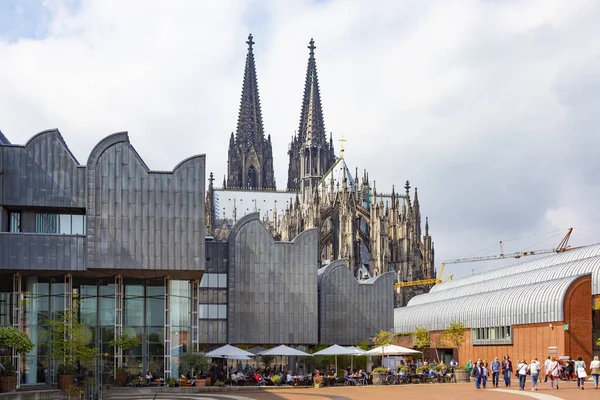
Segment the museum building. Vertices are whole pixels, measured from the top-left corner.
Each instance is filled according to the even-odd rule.
[[[600,346],[596,345],[600,332],[600,244],[570,250],[558,254],[497,269],[436,285],[429,292],[412,298],[406,307],[396,308],[394,314],[394,330],[402,344],[412,346],[411,333],[418,327],[425,327],[430,333],[431,343],[438,343],[437,351],[443,359],[457,358],[460,364],[465,365],[469,360],[484,359],[491,360],[508,354],[513,360],[522,359],[529,361],[536,358],[542,362],[547,356],[583,358],[588,366],[594,355],[600,355]],[[441,332],[453,321],[466,322],[465,342],[457,349],[450,343],[438,340]],[[436,351],[433,344],[429,356],[436,359]]]
[[[341,259],[320,269],[317,229],[307,229],[289,242],[276,242],[255,212],[238,220],[224,242],[205,235],[205,155],[187,158],[170,171],[151,171],[131,144],[127,133],[112,134],[101,141],[92,149],[86,164],[79,164],[57,129],[36,134],[24,145],[13,145],[0,131],[0,326],[15,326],[27,332],[36,345],[30,353],[12,357],[23,385],[55,383],[57,360],[51,360],[51,334],[48,321],[58,318],[67,307],[76,307],[80,321],[90,328],[90,347],[98,348],[98,359],[88,368],[107,372],[114,367],[117,355],[108,342],[123,332],[135,335],[141,344],[124,354],[124,363],[131,373],[158,371],[166,378],[179,375],[179,355],[193,347],[207,349],[226,343],[251,346],[291,345],[305,348],[319,343],[348,345],[355,344],[393,326],[393,272],[358,282]]]

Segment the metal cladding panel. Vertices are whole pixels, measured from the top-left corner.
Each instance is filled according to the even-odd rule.
[[[346,265],[345,260],[338,260],[319,270],[319,323],[320,333],[319,342],[329,344],[352,345],[374,336],[381,330],[391,330],[393,326],[393,288],[394,274],[389,272],[365,281],[358,282],[354,277]]]
[[[303,232],[291,242],[276,242],[260,222],[258,212],[244,217],[233,227],[228,239],[229,247],[228,295],[228,343],[265,344],[316,344],[318,339],[317,300],[317,231],[312,229]]]
[[[151,172],[130,144],[126,132],[108,136],[92,150],[87,166],[87,268],[159,270],[168,271],[203,271],[205,266],[204,249],[204,192],[205,156],[195,156],[183,161],[171,172]]]
[[[564,297],[568,289],[573,282],[586,274],[579,274],[557,279],[491,291],[487,291],[485,295],[470,295],[409,307],[402,307],[394,309],[394,332],[401,332],[413,331],[418,326],[423,326],[429,330],[443,330],[447,328],[450,322],[458,320],[465,321],[468,328],[488,327],[550,322],[563,320],[563,311]]]
[[[228,244],[227,242],[207,241],[205,242],[206,260],[206,264],[205,273],[227,273],[227,261],[228,253],[227,255]]]
[[[79,166],[78,162],[69,150],[58,130],[52,130],[39,133],[30,139],[24,146],[16,145],[3,145],[3,197],[2,201],[4,205],[27,207],[46,207],[85,208],[85,167]]]
[[[407,305],[409,307],[471,295],[518,286],[525,284],[536,283],[576,275],[588,273],[592,273],[592,294],[600,294],[600,257],[592,257],[539,269],[535,269],[514,274],[507,275],[501,278],[482,281],[475,284],[451,288],[441,291],[431,292],[419,295],[411,299]]]
[[[0,269],[7,270],[28,270],[51,271],[84,271],[84,247],[85,237],[72,235],[53,235],[29,233],[0,233]]]
[[[554,265],[561,264],[582,259],[600,256],[600,244],[593,245],[572,250],[531,261],[523,262],[463,278],[446,282],[432,287],[430,293],[436,292],[473,284],[484,281],[508,276],[526,271],[544,268]]]

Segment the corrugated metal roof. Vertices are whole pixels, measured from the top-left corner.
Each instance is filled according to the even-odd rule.
[[[562,264],[555,265],[545,268],[528,270],[517,274],[512,274],[501,278],[488,280],[469,285],[452,288],[441,291],[427,293],[414,297],[408,302],[407,307],[417,306],[423,304],[441,301],[447,301],[456,298],[467,296],[529,284],[542,282],[571,276],[584,274],[588,273],[592,273],[592,294],[600,294],[600,257],[593,257]]]
[[[536,283],[501,289],[487,292],[483,295],[457,297],[447,301],[439,301],[416,306],[396,308],[394,312],[394,332],[405,332],[414,331],[415,327],[422,326],[429,330],[442,330],[447,328],[451,321],[465,321],[468,328],[490,327],[549,322],[559,321],[563,320],[563,309],[564,297],[570,285],[583,274]]]
[[[567,263],[568,262],[598,256],[600,256],[600,244],[598,244],[573,250],[530,261],[520,263],[459,279],[446,282],[432,287],[430,291],[431,293],[450,289],[463,286],[470,285],[488,280],[495,279],[520,273],[526,271],[544,268],[554,265]]]

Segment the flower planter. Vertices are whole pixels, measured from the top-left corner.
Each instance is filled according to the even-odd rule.
[[[0,377],[0,392],[4,393],[5,392],[12,392],[16,390],[17,382],[17,377],[15,376],[4,376]]]
[[[382,385],[386,382],[385,381],[387,374],[385,373],[373,373],[372,375],[373,381],[373,385]]]
[[[127,382],[129,374],[126,372],[118,372],[116,378],[116,382],[118,386],[125,386]]]
[[[195,379],[194,382],[194,386],[199,387],[203,386],[207,386],[207,379]]]
[[[57,385],[58,389],[62,389],[63,390],[67,388],[69,386],[74,384],[74,375],[72,374],[59,374],[57,377]]]

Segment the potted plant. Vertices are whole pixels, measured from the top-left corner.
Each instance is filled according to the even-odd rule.
[[[51,328],[52,359],[61,362],[57,370],[57,383],[59,389],[65,389],[74,383],[74,377],[76,372],[75,365],[75,361],[87,361],[95,359],[97,350],[88,346],[91,339],[91,331],[86,325],[79,322],[77,316],[76,307],[74,306],[63,312],[59,319],[48,321]]]
[[[203,386],[210,385],[210,382],[207,381],[206,376],[212,364],[205,354],[200,352],[192,351],[184,353],[181,357],[182,363],[183,368],[189,371],[191,375],[195,377],[194,384],[196,386]]]
[[[119,347],[123,353],[124,352],[135,347],[139,344],[137,337],[126,333],[122,333],[108,343],[109,345],[115,347],[115,353],[116,355]],[[118,385],[123,386],[127,383],[128,373],[123,367],[123,359],[121,354],[118,360],[117,372],[115,378]]]
[[[30,352],[33,349],[34,345],[26,333],[15,327],[0,327],[0,345],[14,348],[14,351],[18,354]],[[11,359],[9,358],[2,363],[4,370],[0,377],[0,392],[11,392],[16,390],[17,382],[17,375]]]
[[[373,381],[373,385],[382,385],[385,381],[385,379],[389,373],[390,370],[388,368],[378,367],[374,369],[373,369],[372,373]]]

